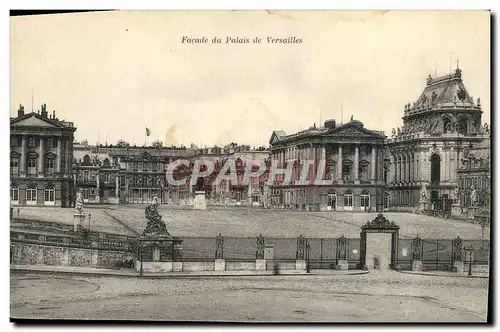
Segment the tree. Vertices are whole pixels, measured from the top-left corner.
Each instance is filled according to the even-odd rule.
[[[155,148],[162,148],[163,146],[162,140],[161,142],[158,138],[157,140],[156,140],[152,143],[152,147]]]
[[[115,146],[122,148],[126,147],[130,147],[130,143],[127,142],[122,139],[120,139],[117,141],[117,145]]]

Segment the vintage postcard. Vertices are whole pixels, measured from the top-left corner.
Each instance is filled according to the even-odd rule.
[[[379,322],[416,323],[488,323],[489,301],[491,197],[490,99],[490,11],[263,11],[116,11],[10,16],[10,317],[13,322],[36,320],[287,323],[292,322],[364,323]]]

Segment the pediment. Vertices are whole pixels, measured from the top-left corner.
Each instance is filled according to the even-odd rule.
[[[280,141],[278,137],[275,133],[273,133],[270,139],[269,143],[272,145],[278,143]]]
[[[33,114],[32,115],[23,119],[18,120],[11,124],[11,126],[24,126],[41,127],[54,128],[58,128],[57,126],[50,122],[38,117]]]
[[[338,136],[355,137],[366,137],[381,138],[381,136],[366,129],[358,127],[358,126],[346,124],[346,125],[338,127],[330,131],[325,134],[327,136],[333,136],[340,137]]]

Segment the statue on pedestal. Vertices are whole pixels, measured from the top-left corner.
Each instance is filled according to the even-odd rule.
[[[459,191],[458,187],[455,187],[454,189],[453,198],[453,202],[454,204],[458,204],[459,200]]]
[[[76,194],[76,200],[74,214],[77,215],[81,215],[84,213],[83,210],[83,201],[81,189],[78,189],[77,193]]]
[[[159,205],[158,199],[156,195],[153,195],[153,200],[152,204],[146,207],[145,212],[145,216],[148,220],[147,225],[143,233],[153,233],[157,234],[160,233],[165,234],[170,236],[166,228],[166,224],[157,210]]]
[[[427,201],[427,184],[425,183],[423,183],[420,191],[421,201]]]
[[[472,190],[470,196],[471,206],[473,206],[477,205],[478,201],[478,195],[477,190],[473,187],[470,189]]]

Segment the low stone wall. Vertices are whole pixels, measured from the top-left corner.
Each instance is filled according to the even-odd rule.
[[[231,271],[248,270],[254,270],[256,269],[256,265],[255,262],[238,262],[226,261],[225,264],[226,264],[225,267],[227,271]]]
[[[190,272],[195,271],[214,271],[215,265],[214,267],[215,263],[213,262],[183,262],[182,265],[182,271]]]
[[[98,249],[77,248],[25,243],[21,242],[11,242],[10,246],[11,250],[11,264],[26,265],[48,265],[67,266],[104,268],[115,268],[123,266],[124,262],[132,260],[134,256],[130,253],[125,251],[118,251]]]

